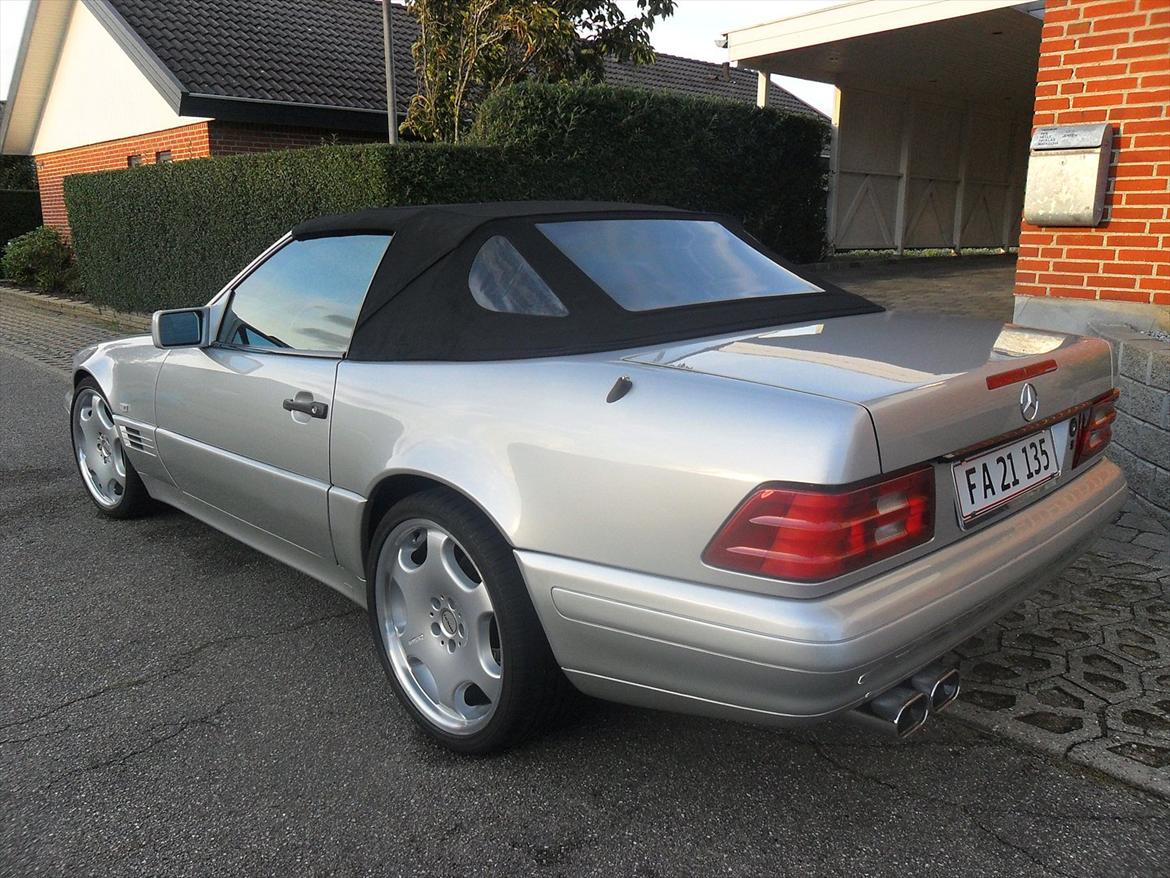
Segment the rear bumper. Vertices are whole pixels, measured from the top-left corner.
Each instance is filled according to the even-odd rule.
[[[1007,519],[860,585],[816,599],[782,598],[669,579],[533,552],[515,553],[557,660],[576,685],[588,694],[638,705],[788,726],[817,720],[857,705],[902,680],[998,618],[1085,551],[1096,531],[1118,512],[1126,497],[1125,477],[1113,463],[1103,459],[1063,487]]]

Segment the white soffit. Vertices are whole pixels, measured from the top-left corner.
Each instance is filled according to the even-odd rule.
[[[1033,100],[1042,21],[1033,3],[1020,4],[1019,0],[853,0],[844,4],[727,33],[730,58],[754,69],[855,88],[942,95],[977,102],[1030,110]]]
[[[950,19],[992,10],[1020,5],[1020,0],[849,0],[843,3],[803,14],[727,32],[730,61],[741,61],[779,52]]]
[[[29,154],[39,122],[42,108],[50,87],[75,0],[33,0],[30,6],[12,80],[4,118],[0,125],[0,154]]]

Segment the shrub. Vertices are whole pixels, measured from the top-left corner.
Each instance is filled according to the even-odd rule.
[[[93,301],[131,311],[203,304],[249,260],[297,222],[316,215],[382,205],[525,199],[618,200],[724,211],[741,218],[756,235],[791,258],[804,262],[820,256],[824,231],[824,177],[819,158],[827,129],[821,121],[732,103],[594,86],[525,84],[490,97],[475,128],[475,143],[336,146],[200,160],[66,177],[65,198],[85,288]]]
[[[34,190],[13,190],[0,188],[0,256],[9,241],[39,226],[42,222],[38,192]]]
[[[37,183],[34,160],[32,156],[0,155],[0,190],[35,190]]]
[[[1,260],[5,276],[21,284],[34,287],[47,292],[75,293],[79,291],[78,274],[71,248],[54,228],[41,226],[10,241]]]

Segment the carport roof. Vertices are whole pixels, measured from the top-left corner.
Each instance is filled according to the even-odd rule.
[[[1022,3],[1017,0],[852,0],[823,9],[732,31],[727,34],[729,59],[766,72],[833,83],[841,87],[883,88],[990,101],[1031,109],[1033,99],[1043,13],[1043,0]]]

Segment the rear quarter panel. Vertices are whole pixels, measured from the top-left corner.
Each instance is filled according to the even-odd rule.
[[[699,558],[708,541],[746,494],[761,482],[776,480],[823,483],[851,482],[880,472],[872,421],[862,406],[723,378],[588,357],[491,363],[341,363],[332,416],[331,457],[333,485],[367,498],[382,478],[395,473],[427,474],[463,492],[490,516],[514,547],[686,579],[753,588],[755,578],[709,569]],[[605,402],[611,386],[624,374],[633,380],[633,389],[616,403]],[[776,591],[776,585],[760,581],[758,588]]]

